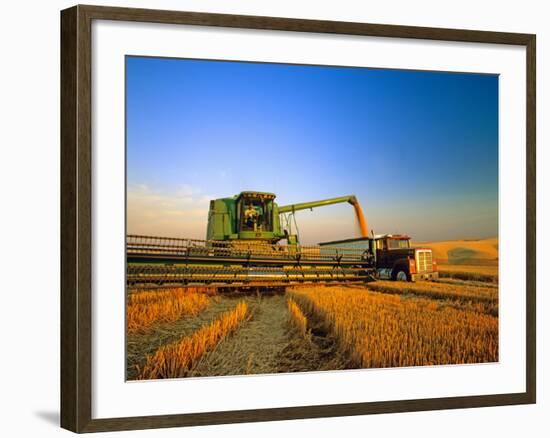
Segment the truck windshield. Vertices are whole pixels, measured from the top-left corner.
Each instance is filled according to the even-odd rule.
[[[410,247],[409,242],[408,240],[402,239],[388,239],[388,248],[391,249],[395,249],[408,248]]]

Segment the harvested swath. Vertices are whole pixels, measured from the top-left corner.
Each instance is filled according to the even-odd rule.
[[[126,309],[127,331],[131,333],[144,330],[156,323],[174,321],[186,315],[195,315],[201,312],[208,306],[210,298],[206,294],[202,293],[189,292],[188,290],[181,288],[179,289],[171,289],[160,292],[144,292],[132,295],[129,299]]]
[[[162,345],[166,345],[177,342],[183,337],[192,335],[195,332],[219,317],[225,312],[234,308],[239,300],[229,299],[226,297],[217,296],[211,298],[208,306],[201,312],[196,315],[187,315],[174,321],[155,323],[146,329],[131,333],[127,333],[126,340],[127,380],[135,380],[138,371],[136,366],[142,366],[146,363],[147,357],[153,355]],[[284,309],[286,317],[286,302]]]
[[[384,281],[379,281],[367,284],[369,289],[381,292],[402,294],[407,293],[417,294],[426,297],[438,299],[460,299],[484,301],[494,301],[498,300],[498,290],[493,287],[486,287],[463,285],[449,284],[434,282],[420,282],[416,283],[408,282]]]
[[[499,268],[498,264],[484,265],[450,264],[438,264],[439,268],[445,271],[456,272],[463,272],[483,274],[490,275],[498,275]]]
[[[289,313],[289,320],[292,326],[296,328],[301,335],[305,337],[307,333],[307,319],[299,307],[293,299],[289,298],[287,301],[287,305]]]
[[[468,286],[473,286],[490,288],[497,289],[499,287],[497,283],[484,282],[480,281],[464,280],[453,278],[441,277],[435,280],[430,280],[436,283],[443,283],[451,285]]]
[[[474,272],[460,271],[451,271],[440,269],[439,272],[440,277],[445,278],[450,278],[463,280],[468,281],[475,281],[493,283],[498,283],[498,275],[490,274],[483,274]]]
[[[317,288],[307,289],[296,289],[290,292],[291,296],[307,314],[316,314],[323,318],[328,327],[335,335],[342,349],[360,366],[366,368],[432,365],[493,362],[498,360],[498,318],[483,314],[459,310],[449,307],[442,307],[435,301],[421,298],[411,299],[404,299],[400,296],[371,292],[364,289],[353,289],[337,287]]]
[[[237,328],[247,315],[248,305],[241,300],[234,309],[227,311],[209,325],[202,328],[190,336],[183,337],[180,341],[160,347],[152,356],[149,356],[145,365],[138,373],[137,379],[152,379],[185,377],[196,364],[201,357]]]
[[[313,325],[311,320],[307,321],[307,336],[302,338],[293,326],[289,326],[289,313],[286,295],[272,294],[250,295],[244,298],[250,307],[246,319],[233,334],[204,355],[186,377],[215,376],[279,373],[347,369],[350,360],[344,355],[339,353],[334,337],[322,331],[320,327]],[[226,299],[224,294],[222,300]]]
[[[278,362],[281,352],[291,339],[303,339],[296,335],[295,329],[289,330],[288,312],[286,299],[283,295],[266,293],[255,295],[248,295],[243,298],[248,305],[248,312],[245,323],[242,323],[234,333],[202,357],[199,362],[188,375],[188,377],[237,375],[274,373],[278,371]]]
[[[481,266],[459,265],[446,265],[439,265],[439,276],[445,278],[451,278],[469,281],[476,281],[494,283],[498,283],[498,266]]]
[[[405,295],[411,294],[422,297],[445,301],[446,304],[456,308],[490,314],[494,316],[498,316],[498,289],[493,287],[485,287],[466,285],[448,284],[436,282],[420,282],[416,283],[388,281],[378,281],[373,283],[369,283],[368,288],[372,290],[385,293]]]

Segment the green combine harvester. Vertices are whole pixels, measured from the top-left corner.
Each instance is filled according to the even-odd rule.
[[[272,193],[254,192],[243,192],[236,196],[211,201],[210,205],[207,232],[207,240],[218,241],[231,241],[276,243],[285,239],[288,245],[298,245],[298,234],[291,234],[292,226],[291,219],[294,219],[294,212],[324,206],[347,202],[355,206],[359,203],[354,195],[327,199],[323,200],[282,206],[278,206],[274,201],[276,196]]]
[[[304,282],[346,282],[371,280],[373,272],[372,261],[365,250],[354,248],[336,248],[332,251],[316,246],[304,246],[300,244],[295,216],[297,211],[341,203],[349,203],[354,207],[361,225],[363,237],[366,237],[366,225],[357,198],[353,195],[282,206],[277,205],[274,193],[245,191],[236,196],[212,200],[209,209],[206,240],[131,235],[127,236],[127,282],[129,286],[146,285],[211,285],[230,286],[281,285]]]

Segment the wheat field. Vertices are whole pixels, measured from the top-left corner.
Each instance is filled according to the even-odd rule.
[[[182,288],[176,288],[160,291],[147,291],[134,293],[129,295],[126,310],[126,317],[127,329],[129,333],[145,330],[155,323],[174,321],[186,315],[196,315],[207,307],[210,301],[209,296],[204,293]]]
[[[499,361],[498,328],[499,287],[493,280],[498,271],[492,267],[457,266],[449,269],[474,278],[485,276],[486,281],[444,278],[439,281],[402,282],[378,281],[364,285],[330,286],[310,285],[294,286],[270,295],[253,295],[238,291],[233,294],[215,294],[215,288],[173,288],[150,291],[133,291],[127,295],[128,345],[131,349],[127,365],[129,379],[157,379],[178,377],[228,375],[345,369],[481,363]]]
[[[360,367],[369,368],[492,362],[498,361],[498,318],[480,313],[458,310],[451,307],[441,306],[437,301],[423,298],[405,299],[401,296],[369,291],[363,288],[329,287],[312,287],[310,288],[296,288],[290,292],[290,296],[304,311],[307,315],[318,315],[334,333],[341,347]]]
[[[190,336],[183,337],[180,341],[160,347],[153,355],[149,357],[144,367],[138,371],[137,380],[150,379],[184,377],[193,367],[196,363],[207,351],[215,346],[229,334],[236,329],[241,322],[245,319],[248,309],[246,303],[240,302],[235,308],[223,314],[209,325],[202,328]]]
[[[498,289],[492,285],[474,285],[467,283],[447,283],[446,281],[436,282],[420,282],[414,283],[406,282],[384,281],[378,281],[373,283],[369,284],[368,289],[384,293],[404,295],[412,295],[429,299],[433,299],[456,308],[498,316]]]

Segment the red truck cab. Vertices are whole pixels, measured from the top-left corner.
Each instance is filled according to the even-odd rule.
[[[400,281],[413,281],[425,279],[434,279],[438,278],[437,266],[431,249],[427,248],[414,248],[411,246],[410,237],[406,235],[389,234],[373,236],[373,250],[375,257],[376,269],[379,277],[382,278]]]

